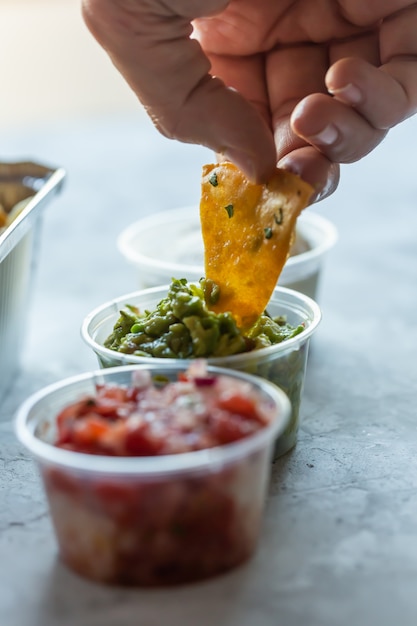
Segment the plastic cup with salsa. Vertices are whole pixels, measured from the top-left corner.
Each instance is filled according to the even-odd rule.
[[[229,356],[208,358],[209,364],[258,375],[272,382],[283,390],[289,398],[292,406],[290,420],[285,430],[277,439],[274,450],[274,459],[289,451],[296,443],[300,420],[300,411],[310,340],[321,319],[321,311],[317,303],[307,296],[296,291],[281,287],[276,287],[267,308],[271,316],[284,316],[289,324],[295,327],[301,324],[305,327],[300,334],[272,346]],[[188,364],[190,360],[147,357],[123,353],[105,347],[105,343],[126,304],[131,304],[142,311],[153,310],[166,295],[170,286],[162,286],[139,291],[121,296],[96,308],[84,319],[81,330],[82,339],[93,349],[101,366],[105,368],[130,364],[157,364],[162,368],[167,361]]]
[[[207,367],[203,376],[195,376],[191,385],[185,373],[185,364],[166,363],[161,365],[119,367],[82,374],[51,385],[34,394],[23,403],[16,416],[16,435],[37,461],[43,481],[61,557],[66,566],[84,577],[103,583],[136,586],[162,586],[197,581],[230,570],[247,560],[256,549],[267,491],[273,441],[285,428],[290,414],[290,404],[284,393],[263,379],[219,368]],[[240,436],[230,431],[230,422],[222,420],[222,411],[231,410],[230,401],[240,415]],[[173,395],[168,405],[165,397],[159,409],[155,408],[160,388]],[[135,432],[140,416],[149,428],[147,438]],[[125,419],[134,397],[141,409],[130,407],[130,422]],[[178,422],[189,424],[178,437]],[[182,379],[181,394],[172,383]],[[205,448],[207,441],[224,443]],[[144,377],[152,382],[147,388],[143,381]],[[227,431],[218,428],[223,423]]]

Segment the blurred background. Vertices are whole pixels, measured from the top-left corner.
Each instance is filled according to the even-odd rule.
[[[131,111],[139,109],[137,100],[86,28],[81,17],[80,0],[0,0],[0,75],[1,79],[0,118],[0,128],[22,127],[37,122],[100,112]]]

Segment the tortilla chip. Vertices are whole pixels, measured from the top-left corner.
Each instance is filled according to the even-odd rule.
[[[217,313],[230,311],[235,318],[238,326],[245,328],[250,327],[265,310],[289,254],[295,231],[297,217],[308,204],[314,189],[296,175],[284,170],[277,169],[270,181],[264,185],[253,184],[230,162],[203,166],[202,188],[200,214],[205,256],[205,276],[219,287],[218,298],[207,303],[210,309]]]

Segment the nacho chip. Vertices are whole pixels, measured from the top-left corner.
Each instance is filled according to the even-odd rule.
[[[200,208],[200,215],[205,254],[205,276],[219,287],[218,297],[209,299],[208,305],[215,313],[230,311],[233,315],[241,328],[250,327],[265,310],[289,253],[293,239],[297,217],[307,205],[314,189],[296,175],[284,170],[277,169],[270,181],[264,185],[253,184],[231,163],[226,163],[203,165],[202,190]]]

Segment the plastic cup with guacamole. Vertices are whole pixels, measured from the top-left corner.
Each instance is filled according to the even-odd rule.
[[[88,314],[82,323],[81,334],[83,339],[94,351],[102,368],[134,364],[157,364],[161,366],[168,360],[174,362],[186,362],[196,358],[205,358],[209,364],[257,375],[272,382],[283,390],[291,402],[291,416],[287,428],[275,442],[274,459],[285,453],[296,444],[300,418],[300,411],[310,340],[321,319],[321,312],[317,303],[304,294],[281,287],[276,287],[267,308],[268,319],[278,319],[283,329],[283,335],[276,338],[267,321],[267,329],[263,327],[257,337],[243,338],[235,334],[229,320],[219,322],[220,336],[216,335],[216,347],[212,356],[208,356],[201,347],[204,342],[210,346],[213,341],[213,331],[210,320],[200,319],[201,309],[198,293],[194,299],[187,295],[188,283],[170,298],[175,298],[173,314],[172,302],[167,302],[167,296],[172,290],[172,285],[182,281],[174,281],[171,285],[156,287],[123,295],[103,304]],[[272,333],[278,342],[270,344],[268,336]],[[189,344],[196,347],[194,353],[190,354]],[[189,307],[189,314],[183,312],[184,306]]]

